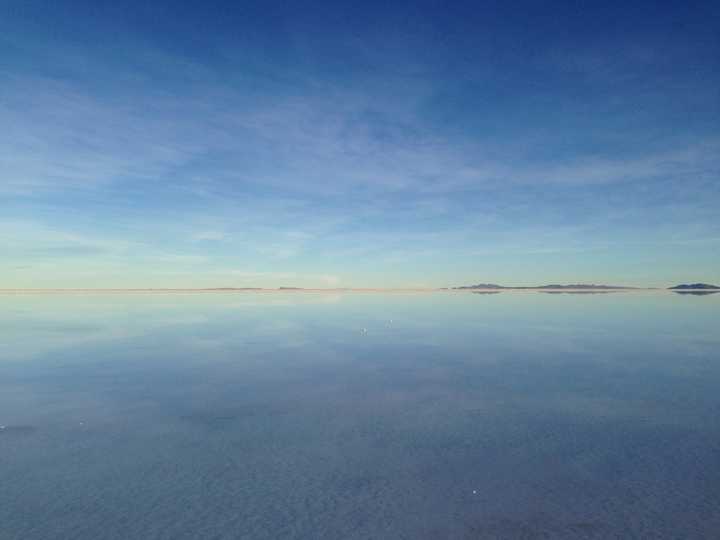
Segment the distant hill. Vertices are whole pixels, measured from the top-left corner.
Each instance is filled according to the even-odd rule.
[[[682,284],[674,286],[669,288],[671,290],[720,290],[720,286],[713,285],[704,283],[695,283],[693,284]]]
[[[565,289],[580,290],[605,290],[628,289],[633,289],[634,287],[607,285],[585,284],[553,284],[537,286],[503,286],[495,284],[476,284],[478,285],[473,285],[454,287],[454,289],[483,289],[506,290],[541,290],[546,289],[561,290]]]

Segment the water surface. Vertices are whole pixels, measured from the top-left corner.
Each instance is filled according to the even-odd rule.
[[[720,525],[720,296],[684,296],[667,293],[624,293],[589,295],[525,293],[326,294],[290,293],[0,295],[0,539],[371,539],[478,538],[716,538]]]

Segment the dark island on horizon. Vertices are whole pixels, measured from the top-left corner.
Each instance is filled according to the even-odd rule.
[[[671,287],[669,287],[669,290],[720,290],[720,286],[710,284],[702,283],[695,283],[693,284],[682,284]]]

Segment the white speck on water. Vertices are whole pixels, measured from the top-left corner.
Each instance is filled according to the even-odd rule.
[[[473,490],[473,494],[477,494],[477,490]]]

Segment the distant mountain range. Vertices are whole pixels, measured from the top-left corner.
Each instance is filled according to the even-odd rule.
[[[720,286],[713,285],[704,283],[695,283],[693,284],[682,284],[674,286],[669,288],[671,290],[720,290]]]
[[[455,287],[453,289],[482,289],[505,290],[538,290],[546,289],[561,290],[565,289],[580,290],[606,290],[629,289],[634,289],[635,287],[618,286],[610,285],[582,284],[552,284],[537,286],[504,286],[496,284],[490,284],[485,283],[481,284]]]

